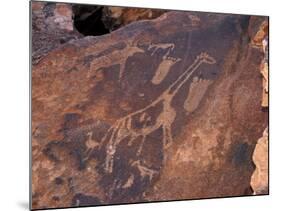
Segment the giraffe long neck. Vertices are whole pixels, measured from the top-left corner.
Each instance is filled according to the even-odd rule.
[[[170,96],[174,96],[185,83],[191,76],[199,67],[203,62],[203,59],[201,58],[196,58],[194,62],[177,78],[177,80],[172,83],[165,92],[166,94],[167,92]]]
[[[150,104],[143,108],[131,113],[121,119],[126,119],[134,115],[142,112],[154,106],[161,101],[171,101],[174,96],[178,91],[190,77],[199,66],[204,62],[204,58],[202,57],[207,54],[200,54],[188,68],[178,77],[176,81],[175,81],[155,100]],[[207,63],[212,64],[215,62],[209,61],[211,62],[207,62]]]

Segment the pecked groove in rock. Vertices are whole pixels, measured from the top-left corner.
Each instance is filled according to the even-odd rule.
[[[251,16],[224,15],[194,12],[168,12],[153,20],[135,22],[106,35],[73,40],[51,51],[33,66],[32,75],[33,88],[32,93],[32,180],[33,208],[59,207],[122,203],[162,200],[186,199],[253,194],[249,191],[251,176],[253,172],[252,155],[257,141],[267,124],[268,112],[261,109],[262,79],[259,70],[259,66],[263,58],[262,50],[251,46],[249,27],[257,27],[251,20]]]

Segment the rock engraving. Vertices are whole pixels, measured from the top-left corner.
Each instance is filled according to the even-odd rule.
[[[99,69],[114,65],[120,65],[119,78],[119,82],[122,78],[125,70],[125,67],[127,59],[137,53],[142,53],[145,51],[144,50],[128,42],[129,43],[123,43],[125,44],[123,48],[121,49],[113,49],[111,52],[101,56],[97,55],[96,58],[92,58],[90,65],[88,77],[90,77],[91,73],[91,70],[97,71]]]
[[[117,120],[109,129],[106,133],[101,142],[101,145],[106,144],[106,156],[104,168],[105,172],[112,173],[114,164],[114,157],[118,146],[124,139],[129,138],[129,144],[131,144],[137,140],[141,140],[138,147],[137,155],[139,155],[143,148],[144,141],[149,134],[158,129],[161,128],[163,133],[163,138],[162,143],[164,149],[170,146],[172,142],[172,137],[171,126],[175,119],[176,115],[176,110],[170,105],[173,99],[180,89],[185,83],[200,66],[202,63],[212,64],[216,63],[215,59],[206,53],[201,53],[187,69],[156,99],[152,103],[145,107],[129,114]],[[152,116],[150,116],[151,111],[157,106],[161,106],[161,111],[159,115],[152,121]],[[132,123],[136,121],[142,126],[140,127],[135,127],[134,123]],[[141,137],[141,139],[137,138]]]
[[[162,49],[167,50],[165,54],[163,55],[161,63],[158,66],[154,76],[153,77],[151,81],[152,83],[156,85],[161,83],[168,73],[170,69],[173,65],[181,60],[180,58],[176,58],[169,56],[171,51],[174,50],[175,45],[172,43],[164,43],[160,44],[151,44],[148,49],[149,50],[153,49],[151,55],[153,55],[156,53],[158,49]]]

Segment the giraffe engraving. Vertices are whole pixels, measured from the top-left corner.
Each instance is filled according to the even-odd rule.
[[[167,159],[167,153],[163,153],[173,142],[172,126],[176,119],[177,115],[177,110],[172,103],[176,95],[187,82],[191,80],[196,81],[194,74],[199,67],[203,64],[207,64],[211,65],[216,63],[215,59],[207,53],[202,52],[195,57],[193,61],[163,92],[142,108],[129,113],[115,121],[111,126],[104,122],[98,120],[93,124],[87,125],[77,128],[65,131],[65,138],[63,143],[81,142],[85,147],[76,153],[77,158],[79,162],[79,168],[83,169],[87,165],[89,160],[93,158],[97,160],[96,168],[101,175],[99,183],[106,191],[106,197],[113,202],[122,202],[126,196],[131,199],[139,198],[158,175],[163,164]],[[187,108],[191,111],[195,109],[197,103],[192,98],[189,98]],[[156,147],[157,151],[157,155],[146,153],[149,149],[153,151]],[[61,148],[61,145],[55,143],[47,147],[51,148],[56,147]],[[103,131],[99,137],[95,132],[97,128]],[[74,144],[68,149],[76,152],[76,145]],[[164,45],[168,49],[173,47],[168,45]],[[55,150],[51,150],[53,154],[56,155]],[[86,168],[91,170],[91,167]]]
[[[107,131],[101,141],[100,146],[106,145],[106,155],[104,163],[104,171],[110,174],[113,170],[116,151],[119,144],[125,139],[129,139],[128,145],[130,145],[137,141],[140,141],[136,155],[139,156],[143,149],[144,142],[147,136],[160,128],[163,132],[162,147],[164,149],[168,148],[172,142],[172,134],[171,127],[176,117],[176,111],[171,104],[172,101],[183,85],[190,79],[192,75],[203,63],[210,64],[215,64],[216,60],[205,52],[198,55],[193,62],[164,92],[148,105],[143,108],[128,114],[125,116],[117,120]],[[144,166],[140,161],[136,161],[131,164],[136,166],[142,175],[146,173],[151,175],[149,177],[151,180],[154,170]],[[159,114],[154,120],[151,115],[152,111],[156,106],[162,108]],[[136,121],[141,124],[141,127],[137,127],[132,123]]]

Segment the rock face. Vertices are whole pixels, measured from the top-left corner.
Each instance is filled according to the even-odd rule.
[[[86,35],[94,35],[94,36],[106,34],[131,23],[136,21],[143,20],[147,20],[154,19],[168,11],[164,10],[150,9],[132,8],[116,7],[111,7],[83,5],[73,5],[75,27],[83,34]]]
[[[252,21],[253,16],[226,15],[191,12],[168,12],[153,20],[135,22],[109,34],[101,36],[72,40],[49,52],[32,68],[32,209],[92,205],[185,199],[248,195],[252,194],[250,181],[254,168],[252,157],[257,141],[267,126],[268,112],[261,107],[262,79],[259,69],[265,53],[259,48],[253,47],[250,31],[260,27],[260,21]],[[266,17],[261,18],[267,22]]]
[[[268,83],[269,73],[269,60],[268,62],[269,55],[268,42],[269,42],[268,38],[269,34],[269,25],[268,20],[264,20],[264,18],[262,17],[252,17],[250,22],[249,24],[250,26],[248,32],[250,36],[251,42],[252,47],[259,48],[263,51],[264,55],[264,57],[260,65],[260,71],[262,75],[263,79],[262,88],[263,86],[262,99],[262,107],[267,108],[269,105],[269,87]]]
[[[56,48],[62,44],[67,42],[72,39],[77,39],[82,36],[80,34],[73,26],[73,22],[72,18],[73,14],[72,10],[71,5],[67,4],[47,2],[32,2],[32,56],[32,63],[35,64],[39,61],[41,57],[45,55],[50,51]]]
[[[141,20],[145,20],[154,19],[167,12],[167,10],[151,9],[132,8],[116,7],[104,7],[103,10],[103,14],[102,19],[106,27],[109,31],[113,31],[116,29],[126,25],[133,22]]]
[[[251,182],[251,186],[254,192],[254,194],[268,194],[268,188],[269,190],[268,183],[268,176],[269,178],[268,171],[268,128],[266,128],[264,132],[262,137],[258,140],[253,156],[253,161],[255,164],[256,168],[252,176]]]

